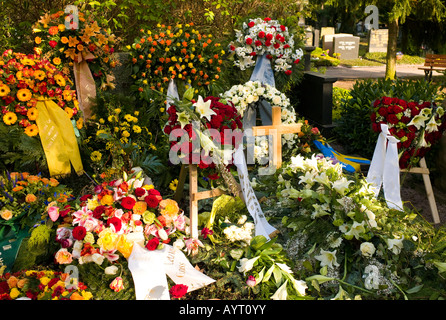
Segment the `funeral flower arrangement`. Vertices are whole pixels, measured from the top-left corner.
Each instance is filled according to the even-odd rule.
[[[91,292],[87,291],[87,287],[84,283],[80,282],[75,285],[70,284],[69,274],[50,270],[25,270],[14,273],[8,273],[0,275],[0,300],[89,300],[93,298]]]
[[[415,250],[414,245],[418,237],[415,225],[411,226],[416,215],[391,210],[375,198],[371,186],[365,179],[358,176],[348,176],[344,174],[340,163],[335,163],[332,159],[317,155],[306,158],[299,155],[291,158],[291,162],[277,175],[277,205],[284,210],[291,209],[293,213],[283,216],[282,223],[289,231],[285,246],[290,258],[295,262],[294,271],[303,277],[313,293],[332,297],[332,299],[351,299],[365,296],[398,294],[401,285],[407,282],[406,275],[399,265],[404,265],[405,261],[414,261],[423,257],[422,251],[427,248]]]
[[[205,180],[218,180],[230,168],[233,162],[232,156],[238,146],[240,145],[242,136],[242,125],[241,118],[233,104],[219,97],[214,97],[210,96],[203,99],[200,95],[197,101],[191,100],[190,103],[178,103],[169,107],[167,111],[169,115],[168,122],[164,128],[165,133],[175,138],[171,143],[171,152],[178,154],[182,163],[196,163]],[[187,131],[187,139],[182,138],[179,142],[175,140]],[[184,95],[188,95],[194,89],[189,89]],[[221,161],[214,161],[216,154]]]
[[[178,82],[179,88],[188,87],[193,87],[200,91],[202,91],[219,79],[223,62],[222,57],[225,53],[220,44],[214,40],[211,34],[205,35],[195,28],[193,23],[170,26],[158,24],[156,29],[147,31],[141,30],[142,34],[129,48],[131,54],[133,67],[133,76],[135,80],[135,88],[140,92],[148,91],[148,89],[166,92],[169,81],[173,79]]]
[[[60,243],[61,247],[55,254],[56,261],[60,264],[71,264],[76,261],[80,264],[93,262],[101,266],[105,260],[109,264],[119,263],[121,257],[129,258],[135,241],[149,250],[155,250],[165,243],[169,243],[176,238],[183,239],[186,231],[186,219],[177,202],[170,199],[163,199],[159,191],[151,185],[146,185],[140,173],[129,175],[124,173],[122,178],[103,182],[95,186],[93,193],[87,193],[80,198],[81,202],[80,208],[71,213],[71,225],[61,225],[57,230],[56,241]],[[188,241],[188,249],[197,243]]]
[[[77,100],[75,90],[72,90],[70,80],[61,72],[50,61],[35,54],[25,54],[13,52],[12,50],[6,50],[0,58],[0,105],[2,116],[2,120],[0,126],[6,126],[7,133],[18,129],[30,137],[38,136],[39,130],[36,121],[39,115],[36,105],[39,98],[51,99],[66,112],[67,116],[71,119],[75,131],[83,129],[83,122],[79,110],[79,104]]]
[[[66,186],[60,185],[58,180],[54,178],[46,178],[39,175],[33,175],[26,172],[5,172],[0,178],[0,235],[6,236],[9,230],[18,231],[18,229],[25,227],[31,227],[48,214],[48,208],[51,206],[58,207],[57,210],[62,215],[67,213],[65,207],[73,197]]]
[[[37,51],[42,54],[67,75],[71,72],[73,63],[86,60],[99,88],[103,90],[110,88],[114,88],[114,77],[110,70],[119,64],[114,48],[118,46],[120,39],[115,36],[99,25],[93,18],[81,12],[66,13],[62,10],[52,14],[48,13],[44,14],[33,26],[33,31],[36,35],[35,40]]]
[[[288,75],[292,73],[293,66],[299,63],[303,55],[302,48],[296,48],[294,37],[287,27],[281,24],[276,20],[267,17],[263,19],[260,18],[250,19],[248,23],[244,22],[241,30],[236,30],[235,40],[230,44],[230,48],[235,54],[235,59],[234,64],[242,70],[252,67],[256,64],[256,57],[265,54],[267,58],[272,60],[272,65],[275,72],[282,72]]]
[[[445,111],[442,107],[430,102],[409,102],[397,98],[383,97],[374,101],[373,110],[371,115],[372,127],[375,132],[381,132],[380,124],[386,124],[391,134],[398,139],[399,160],[400,168],[405,168],[417,165],[420,159],[424,157],[429,150],[442,136],[446,128],[445,117]]]
[[[268,102],[273,107],[281,107],[281,119],[283,124],[292,124],[297,123],[297,119],[295,110],[291,105],[288,97],[274,87],[267,84],[263,84],[258,81],[249,81],[242,85],[234,85],[229,90],[222,94],[222,97],[232,102],[242,118],[243,117],[247,108],[252,108],[256,109],[256,104],[261,100]],[[260,136],[255,138],[256,144],[254,147],[254,159],[260,163],[262,158],[268,157],[268,141],[266,136]],[[286,146],[289,149],[293,147],[297,141],[298,137],[296,134],[284,134],[282,137],[282,144]]]

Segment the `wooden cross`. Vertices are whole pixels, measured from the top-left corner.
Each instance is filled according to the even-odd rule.
[[[195,164],[191,164],[187,165],[183,164],[180,171],[180,175],[177,188],[175,192],[174,199],[178,202],[180,201],[183,195],[184,185],[187,175],[186,166],[188,166],[189,176],[189,207],[190,211],[189,215],[191,238],[198,238],[198,201],[219,196],[223,194],[227,194],[228,192],[220,188],[216,188],[209,190],[198,192],[198,166]],[[241,192],[241,188],[239,187],[240,192],[239,193],[240,198],[243,200],[243,196]]]
[[[280,168],[282,164],[282,144],[281,137],[283,134],[298,133],[302,130],[301,129],[302,123],[290,124],[281,124],[281,107],[272,107],[272,125],[268,126],[256,126],[252,127],[252,136],[261,136],[270,135],[272,136],[273,154],[272,164],[277,168]]]
[[[422,174],[423,179],[430,207],[434,222],[434,224],[439,224],[440,220],[436,204],[432,186],[430,180],[429,174],[430,172],[428,168],[424,157],[420,159],[420,167],[416,167],[407,169],[402,169],[399,171],[403,172],[414,173]]]

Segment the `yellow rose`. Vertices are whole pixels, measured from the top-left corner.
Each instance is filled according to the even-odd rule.
[[[113,196],[111,195],[105,195],[101,198],[100,203],[103,205],[112,205],[114,201]]]
[[[12,288],[10,292],[10,296],[12,299],[16,299],[20,294],[20,291],[16,288]]]
[[[117,245],[118,235],[111,230],[110,228],[107,228],[102,231],[101,231],[99,235],[99,240],[98,238],[97,243],[103,250],[108,251],[115,250],[117,249]]]

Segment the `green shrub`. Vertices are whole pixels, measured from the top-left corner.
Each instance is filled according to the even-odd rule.
[[[360,154],[360,155],[371,158],[376,144],[377,134],[371,130],[371,125],[370,116],[372,105],[375,100],[384,96],[395,97],[409,101],[440,101],[445,97],[440,93],[441,85],[428,82],[424,80],[415,80],[401,79],[391,80],[379,79],[377,80],[369,79],[357,81],[350,92],[351,99],[341,99],[339,117],[337,121],[337,126],[334,130],[335,138],[343,143],[347,152]]]
[[[338,87],[333,87],[332,106],[333,104],[332,111],[332,119],[335,121],[339,119],[340,118],[341,104],[348,100],[352,97],[350,93],[350,90]]]

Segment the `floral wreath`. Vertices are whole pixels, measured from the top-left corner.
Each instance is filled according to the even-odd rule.
[[[230,42],[230,47],[231,51],[235,52],[236,59],[233,64],[243,70],[254,66],[256,62],[255,57],[261,55],[266,55],[267,58],[274,59],[274,71],[279,72],[283,72],[289,76],[292,72],[293,65],[298,64],[303,55],[302,48],[295,49],[295,42],[287,27],[281,24],[276,20],[267,17],[263,19],[259,18],[251,19],[247,24],[244,22],[241,30],[236,30],[235,41]]]
[[[434,144],[439,141],[446,129],[445,112],[442,107],[430,102],[409,102],[397,98],[383,97],[374,101],[371,117],[373,131],[377,132],[381,132],[380,124],[387,124],[390,133],[398,139],[399,163],[401,169],[417,165],[420,159],[424,157]]]
[[[267,84],[263,84],[258,81],[249,81],[242,85],[235,85],[221,95],[222,97],[232,102],[242,118],[243,115],[248,106],[257,102],[262,98],[271,104],[271,106],[281,107],[281,120],[283,124],[292,124],[296,123],[296,112],[291,106],[289,98],[283,93],[274,87]],[[259,146],[254,146],[255,159],[259,159],[268,155],[268,145],[266,137],[256,137],[256,142]],[[282,144],[286,144],[288,148],[291,148],[297,140],[297,136],[294,134],[284,134],[282,137]]]
[[[36,49],[37,53],[42,54],[52,60],[52,63],[67,74],[71,72],[68,68],[74,62],[82,62],[78,59],[86,59],[93,76],[102,90],[115,87],[114,80],[111,70],[119,64],[117,56],[115,54],[115,48],[121,40],[114,35],[109,33],[90,17],[81,12],[78,13],[79,24],[71,20],[71,14],[65,14],[62,10],[53,14],[45,13],[33,26],[33,31],[36,35],[35,39]],[[67,22],[70,22],[70,28],[66,27]]]
[[[194,155],[200,156],[198,167],[202,170],[199,171],[205,181],[216,180],[225,179],[225,177],[216,163],[212,160],[212,156],[211,152],[203,157],[200,153],[195,152],[193,143],[196,139],[200,140],[201,147],[206,150],[206,137],[196,130],[203,131],[207,129],[211,130],[216,129],[221,136],[212,137],[212,144],[223,146],[228,145],[232,146],[230,150],[234,153],[241,140],[236,136],[230,137],[229,141],[225,129],[229,129],[236,133],[241,133],[242,125],[241,117],[232,103],[228,102],[221,98],[210,96],[203,99],[200,95],[197,101],[191,100],[193,109],[183,110],[172,104],[167,111],[169,115],[169,119],[163,130],[165,134],[170,135],[173,130],[182,128],[189,134],[189,140],[183,143],[189,144],[189,154],[183,155],[189,163],[194,163],[198,162]],[[182,145],[176,141],[171,141],[171,150],[175,152],[182,151]],[[200,127],[194,129],[192,121],[200,120]],[[231,169],[233,162],[225,163],[227,169]],[[219,151],[213,148],[212,153]]]
[[[35,54],[26,55],[22,53],[16,53],[11,50],[6,50],[0,57],[0,107],[2,118],[0,125],[6,125],[11,131],[17,127],[23,128],[25,134],[31,137],[38,135],[39,129],[35,121],[40,116],[36,107],[38,97],[50,98],[67,113],[68,116],[72,121],[75,131],[83,128],[83,120],[80,116],[79,108],[79,104],[76,97],[76,91],[71,89],[70,84],[70,80],[52,64],[47,60]]]

